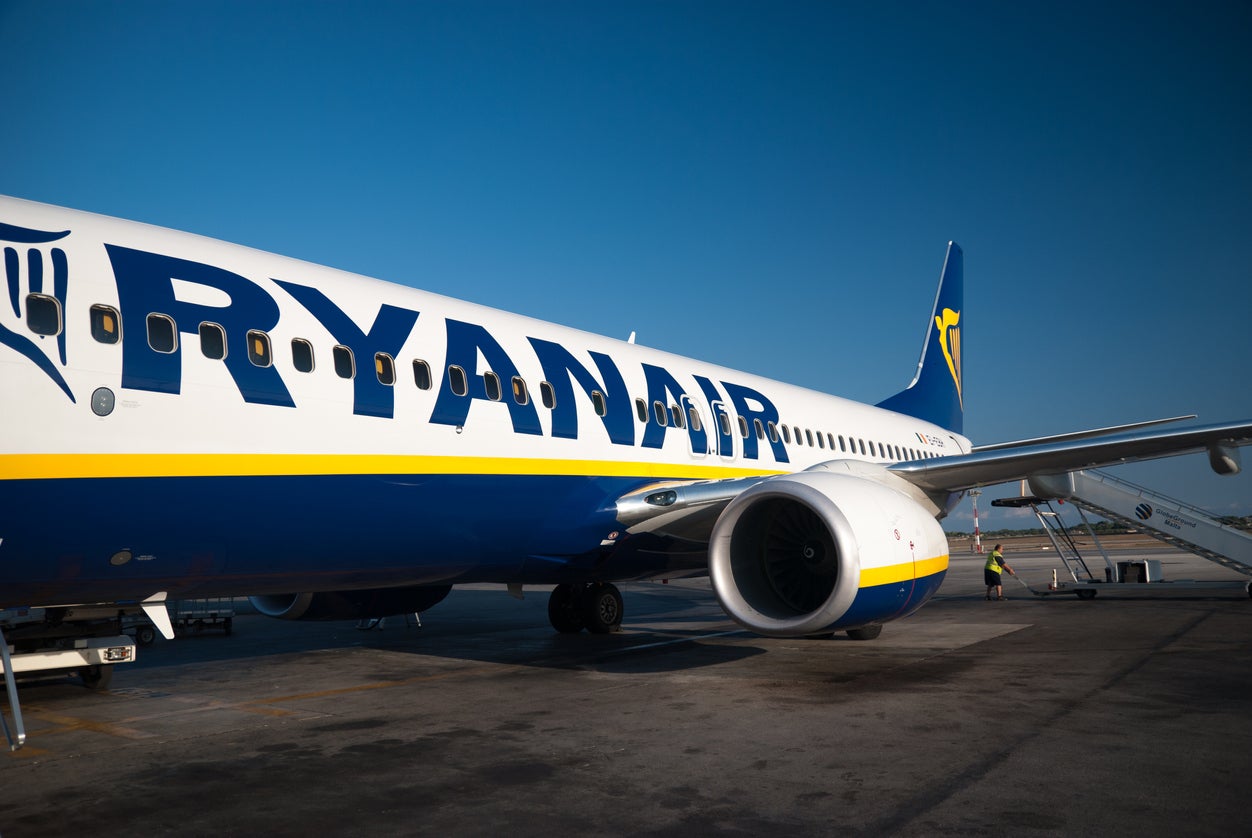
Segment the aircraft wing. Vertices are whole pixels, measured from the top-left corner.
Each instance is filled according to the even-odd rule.
[[[884,468],[933,496],[1037,476],[1207,451],[1214,470],[1224,475],[1240,471],[1239,446],[1252,444],[1252,422],[1226,423],[1171,430],[1144,430],[1108,435],[1114,431],[1158,425],[1177,419],[1170,419],[977,448],[970,454],[898,463]],[[618,520],[634,534],[649,532],[702,547],[722,510],[741,493],[772,478],[762,476],[722,480],[660,482],[638,490],[617,500]]]
[[[1237,473],[1240,468],[1238,447],[1252,443],[1252,422],[1235,422],[1169,430],[1143,431],[1089,439],[1068,439],[1061,441],[1026,443],[1016,447],[988,446],[968,454],[890,465],[888,470],[927,491],[956,491],[1014,481],[1038,474],[1054,474],[1191,453],[1208,452],[1213,470],[1223,474]]]

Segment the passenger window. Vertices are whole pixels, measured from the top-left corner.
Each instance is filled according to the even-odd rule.
[[[198,330],[202,354],[207,358],[214,360],[223,360],[227,353],[224,329],[218,324],[207,322],[201,322]]]
[[[865,443],[863,439],[858,439],[857,441],[859,445],[860,454],[863,456],[866,454]]]
[[[593,390],[591,394],[593,405],[597,416],[603,417],[607,415],[607,404],[604,394],[597,390]]]
[[[540,386],[541,398],[541,402],[545,408],[552,409],[555,407],[555,394],[553,386],[548,381],[541,381]]]
[[[529,403],[529,394],[524,379],[516,375],[512,380],[513,395],[516,403],[520,405],[525,405]]]
[[[702,430],[702,423],[700,415],[695,406],[690,406],[688,410],[690,419],[690,426],[694,431],[699,432]]]
[[[741,437],[745,439],[749,437],[749,429],[747,421],[745,417],[740,416],[738,419],[738,423]]]
[[[824,449],[825,447],[824,438],[822,433],[818,432],[816,436],[818,445],[818,447]]]
[[[338,376],[345,379],[353,379],[355,376],[355,361],[353,352],[349,347],[342,345],[335,345],[332,350],[332,358],[335,371]]]
[[[98,342],[106,344],[117,344],[120,339],[120,317],[117,311],[111,307],[103,305],[93,305],[90,310],[91,333],[94,339]]]
[[[177,331],[174,321],[167,315],[152,313],[147,316],[146,320],[148,344],[155,351],[165,354],[169,354],[177,351]]]
[[[448,378],[451,391],[458,396],[465,396],[468,392],[468,381],[466,373],[462,367],[455,365],[451,365],[448,369]]]
[[[270,337],[264,332],[256,330],[251,330],[247,332],[249,360],[257,367],[270,367],[273,361],[271,353]]]
[[[779,435],[778,428],[775,422],[771,421],[767,423],[767,426],[771,442],[777,443],[779,440]]]
[[[672,404],[670,408],[670,412],[672,416],[674,426],[681,429],[684,428],[684,419],[682,410],[677,404]]]
[[[61,311],[59,302],[55,297],[33,293],[26,296],[26,321],[30,330],[36,334],[47,336],[55,336],[61,332]],[[16,285],[16,279],[12,279],[11,274],[11,281]]]
[[[657,424],[663,427],[667,425],[666,410],[662,402],[656,400],[653,404],[653,413]]]
[[[432,378],[431,369],[428,363],[423,360],[415,360],[412,362],[415,384],[419,390],[429,390],[432,385]]]
[[[836,448],[834,437],[834,435],[830,433],[827,433],[828,446],[831,451],[834,451]]]
[[[389,355],[385,353],[376,353],[375,360],[376,375],[380,383],[387,386],[393,386],[395,383],[395,374],[394,359]]]
[[[754,419],[753,422],[757,440],[764,440],[765,436],[764,427],[760,419]]]
[[[729,415],[725,413],[719,413],[719,424],[721,428],[721,435],[725,437],[731,435],[731,428]]]
[[[806,428],[805,433],[807,444],[810,447],[814,446],[812,430]]]
[[[781,427],[783,439],[786,444],[791,444],[791,438],[789,426],[784,424]]]
[[[311,373],[315,368],[313,347],[309,341],[295,337],[291,342],[292,361],[295,369],[302,373]]]
[[[839,446],[839,450],[846,453],[847,449],[845,442],[845,438],[841,435],[838,436]]]
[[[501,383],[498,376],[493,372],[485,372],[483,376],[485,391],[488,399],[492,401],[500,401],[502,397]]]
[[[647,405],[643,398],[636,398],[635,401],[636,412],[640,422],[647,423],[649,418]]]

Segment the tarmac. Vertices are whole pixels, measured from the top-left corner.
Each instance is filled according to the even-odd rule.
[[[140,649],[138,662],[118,667],[109,690],[94,693],[62,676],[21,687],[27,747],[0,756],[0,835],[501,835],[1028,835],[1235,835],[1248,831],[1247,781],[1252,771],[1252,602],[1244,590],[1175,591],[1144,585],[1109,588],[1093,600],[1037,595],[1006,577],[1004,602],[984,600],[981,556],[960,552],[936,598],[911,617],[887,624],[878,640],[761,638],[741,630],[723,615],[705,580],[626,584],[624,631],[608,636],[558,635],[546,623],[547,590],[530,588],[519,602],[498,585],[458,589],[414,625],[390,617],[382,630],[356,631],[354,622],[290,623],[241,613],[231,636],[209,631]],[[1173,549],[1135,543],[1111,549],[1115,559],[1161,558],[1166,579],[1240,580],[1244,577]],[[1037,540],[1009,544],[1007,560],[1035,589],[1045,588],[1060,561]]]

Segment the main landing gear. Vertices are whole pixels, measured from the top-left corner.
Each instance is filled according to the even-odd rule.
[[[563,583],[556,586],[549,597],[548,614],[552,626],[560,633],[577,633],[585,628],[593,634],[604,634],[619,631],[624,611],[621,594],[613,584],[601,582],[587,583]]]

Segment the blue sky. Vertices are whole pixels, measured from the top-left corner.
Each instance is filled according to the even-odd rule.
[[[863,400],[880,401],[910,380],[947,240],[958,240],[966,252],[965,370],[967,434],[979,444],[1192,412],[1209,422],[1252,418],[1252,106],[1252,5],[1245,2],[1140,3],[436,2],[0,2],[0,192],[200,233],[624,338],[634,329],[642,343]],[[1119,468],[1117,474],[1220,512],[1252,514],[1252,476],[1217,478],[1201,456]],[[989,508],[990,490],[980,507],[982,528],[1032,523]],[[969,528],[969,502],[947,523]]]

